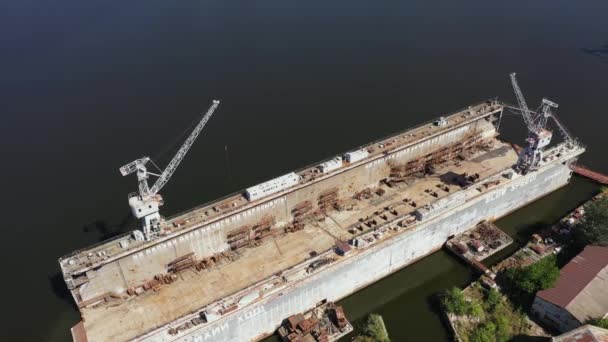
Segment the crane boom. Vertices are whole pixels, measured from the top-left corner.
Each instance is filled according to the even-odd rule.
[[[212,104],[204,116],[181,147],[154,184],[149,190],[149,195],[155,195],[168,181],[181,162],[188,151],[220,103],[220,100],[214,100]]]
[[[516,77],[516,73],[511,73],[510,76],[511,82],[521,111],[526,125],[528,129],[533,130],[534,125],[532,116],[530,111],[528,107],[522,92],[518,84]]]
[[[551,113],[550,117],[551,117],[558,127],[563,137],[566,141],[573,141],[574,139],[572,136],[563,124],[556,116],[554,113]]]
[[[119,169],[122,175],[125,176],[132,173],[136,171],[142,166],[146,164],[150,159],[149,157],[144,157],[139,159],[138,159],[127,164],[123,166]]]

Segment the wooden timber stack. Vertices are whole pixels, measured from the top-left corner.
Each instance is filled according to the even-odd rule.
[[[262,220],[255,224],[252,228],[251,240],[258,242],[266,237],[275,233],[275,230],[272,229],[275,222],[274,217],[270,216],[265,216]]]
[[[227,242],[230,246],[232,250],[235,250],[242,247],[250,244],[250,239],[251,227],[250,225],[246,225],[239,228],[228,233],[227,238]]]
[[[389,176],[385,182],[387,185],[392,186],[398,183],[406,182],[408,178],[413,177],[417,174],[432,174],[435,170],[435,166],[456,158],[465,159],[465,154],[470,152],[476,148],[488,148],[490,143],[482,138],[479,133],[472,133],[458,142],[449,145],[437,151],[432,152],[421,157],[410,161],[402,165],[392,165]]]
[[[265,216],[258,222],[252,225],[246,225],[231,231],[227,235],[227,241],[232,251],[234,251],[243,247],[255,247],[266,237],[276,232],[273,228],[275,221],[273,216]]]
[[[309,215],[312,209],[312,203],[309,201],[305,201],[298,204],[293,208],[292,208],[291,212],[293,219],[291,224],[286,229],[287,232],[294,232],[303,229],[304,225],[304,221]]]
[[[325,191],[319,195],[318,200],[318,204],[320,212],[326,213],[333,208],[336,208],[338,201],[338,196],[339,188],[335,187]]]
[[[394,166],[391,167],[390,173],[386,183],[390,186],[392,186],[398,183],[406,182],[408,178],[412,176],[417,173],[424,172],[426,165],[424,158],[417,158],[419,159],[412,160],[402,165]]]
[[[178,273],[193,266],[195,262],[194,253],[195,252],[191,252],[168,263],[167,268],[169,273]]]

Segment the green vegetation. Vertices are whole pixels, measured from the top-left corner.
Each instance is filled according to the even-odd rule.
[[[505,276],[514,289],[528,295],[533,295],[538,291],[552,287],[560,276],[559,269],[557,265],[556,256],[550,255],[535,263],[525,267],[511,268],[506,271]]]
[[[589,244],[594,245],[608,246],[608,196],[603,197],[585,206],[585,213],[580,222],[576,225],[574,230],[575,234],[575,240],[578,246],[582,247]]]
[[[383,320],[381,316],[376,314],[370,314],[367,319],[362,329],[362,334],[356,337],[352,340],[355,342],[390,342],[390,340]]]
[[[496,326],[491,322],[487,322],[482,324],[476,329],[473,332],[470,339],[471,342],[492,342],[496,341],[495,336],[496,338]]]
[[[484,308],[489,312],[495,311],[497,307],[502,304],[502,298],[500,294],[495,289],[491,289],[488,293],[486,297],[486,299],[484,303]]]
[[[451,289],[444,295],[444,306],[447,311],[446,298],[448,304],[459,308],[463,305],[461,301],[473,303],[469,305],[480,307],[481,311],[479,315],[475,316],[463,314],[458,316],[455,322],[455,327],[461,339],[466,342],[505,342],[511,340],[514,336],[528,333],[529,326],[528,321],[526,316],[512,306],[507,299],[494,289],[487,291],[482,288],[478,283],[463,291]],[[466,312],[467,310],[461,308],[461,312]]]
[[[502,296],[496,290],[492,289],[485,294],[483,305],[485,309],[485,320],[472,330],[469,341],[474,342],[505,342],[510,340],[515,335],[526,331],[527,327],[527,317],[520,312],[513,309],[506,299]]]
[[[450,313],[460,316],[466,315],[467,316],[478,317],[483,315],[483,309],[479,301],[472,300],[468,300],[460,289],[456,287],[453,287],[445,293],[442,299],[442,303],[445,310]]]
[[[608,318],[596,318],[588,321],[588,324],[594,325],[599,327],[601,328],[608,329]]]
[[[493,321],[494,321],[496,327],[495,334],[496,341],[507,341],[511,340],[511,331],[510,324],[507,311],[506,313],[503,308],[503,311],[494,313]],[[520,313],[518,319],[523,327],[526,325],[526,317]]]

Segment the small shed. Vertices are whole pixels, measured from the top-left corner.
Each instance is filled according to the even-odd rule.
[[[351,250],[352,249],[350,245],[349,244],[339,240],[336,240],[335,245],[339,254],[344,256],[348,254]]]

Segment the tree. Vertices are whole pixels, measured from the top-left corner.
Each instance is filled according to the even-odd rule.
[[[552,287],[558,279],[560,275],[555,256],[551,255],[546,257],[535,263],[525,267],[508,269],[506,272],[506,277],[516,289],[528,294],[533,294],[540,290],[546,289]]]
[[[605,196],[585,206],[585,213],[581,220],[574,228],[576,242],[581,247],[589,244],[594,245],[608,246],[608,196]]]
[[[470,342],[494,342],[495,340],[496,328],[495,324],[491,322],[487,322],[477,327],[473,332],[470,339]]]
[[[589,324],[597,326],[601,328],[608,329],[608,318],[596,318],[588,321]]]

